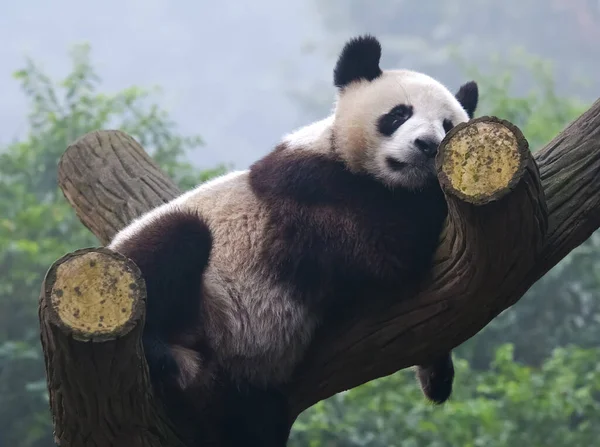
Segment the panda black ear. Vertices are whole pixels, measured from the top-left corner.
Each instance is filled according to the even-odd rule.
[[[474,81],[469,81],[461,86],[455,96],[467,113],[470,119],[473,118],[474,113],[478,104],[478,84]]]
[[[361,79],[371,81],[381,75],[382,71],[379,66],[381,54],[381,46],[378,40],[369,34],[364,36],[356,37],[348,41],[343,48],[338,58],[334,71],[334,83],[337,88],[341,89],[354,81]]]

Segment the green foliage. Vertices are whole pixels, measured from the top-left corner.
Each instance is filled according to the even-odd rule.
[[[519,126],[526,137],[533,151],[539,149],[553,138],[570,122],[582,114],[590,106],[575,98],[558,95],[552,63],[520,50],[514,52],[512,57],[508,58],[497,55],[490,59],[490,65],[485,71],[493,74],[485,74],[483,70],[469,63],[457,53],[452,53],[468,78],[477,80],[480,90],[480,104],[478,108],[478,115],[489,115],[501,117]],[[517,78],[523,84],[530,86],[528,94],[523,95],[514,95]]]
[[[88,46],[74,47],[72,54],[73,69],[66,78],[55,82],[30,60],[15,76],[30,103],[29,128],[26,137],[5,147],[0,154],[0,303],[0,445],[27,447],[51,445],[51,431],[39,337],[37,314],[37,300],[44,273],[54,261],[65,253],[81,247],[97,245],[97,241],[78,220],[57,186],[57,162],[69,143],[87,132],[102,128],[118,128],[132,135],[148,150],[163,169],[185,189],[224,171],[223,167],[200,173],[184,160],[186,152],[202,145],[199,137],[185,137],[178,134],[167,113],[152,101],[155,90],[132,87],[113,94],[101,93],[99,89],[100,80],[90,64]]]
[[[585,350],[580,348],[558,349],[539,367],[526,366],[514,361],[512,344],[498,346],[489,370],[483,372],[473,371],[465,360],[456,360],[457,377],[454,396],[448,404],[438,407],[428,403],[421,394],[412,371],[402,371],[391,376],[370,382],[354,390],[337,395],[310,408],[300,416],[292,431],[290,446],[331,447],[417,447],[421,446],[442,447],[495,447],[528,446],[532,447],[561,446],[593,446],[600,435],[600,366],[597,361],[600,349]]]

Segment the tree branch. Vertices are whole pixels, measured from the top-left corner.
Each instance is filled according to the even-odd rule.
[[[116,233],[135,218],[155,207],[174,198],[181,193],[175,183],[164,174],[139,144],[130,136],[120,131],[99,131],[88,133],[69,146],[58,163],[58,181],[65,197],[72,207],[83,224],[106,246]]]
[[[525,139],[519,130],[508,122],[490,117],[482,117],[457,126],[449,132],[441,145],[437,162],[440,181],[445,192],[449,213],[431,274],[421,292],[412,299],[388,303],[375,309],[369,301],[353,321],[346,322],[340,327],[326,327],[291,384],[291,405],[296,415],[315,403],[336,393],[416,364],[425,364],[433,357],[454,348],[478,332],[503,310],[515,302],[515,297],[507,292],[523,272],[532,269],[542,248],[547,226],[546,206],[537,168]]]
[[[57,445],[73,447],[93,447],[97,446],[124,447],[183,447],[172,429],[169,421],[153,398],[140,338],[144,322],[145,308],[145,284],[137,267],[124,257],[107,249],[82,249],[65,256],[54,263],[47,273],[41,292],[39,314],[41,326],[41,337]]]
[[[478,332],[502,311],[512,305],[544,274],[600,226],[600,183],[596,180],[600,169],[600,101],[533,157],[520,131],[506,121],[485,117],[458,126],[446,136],[438,158],[439,177],[447,197],[449,214],[431,275],[421,293],[411,299],[375,308],[368,304],[356,319],[339,326],[323,328],[288,388],[289,402],[294,416],[315,403],[336,393],[416,364],[422,364],[440,352],[452,349]],[[180,192],[155,166],[137,143],[121,132],[97,131],[83,137],[67,149],[59,166],[59,183],[81,220],[104,243],[135,217],[176,196]]]

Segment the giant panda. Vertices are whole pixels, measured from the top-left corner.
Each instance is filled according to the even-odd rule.
[[[437,179],[434,163],[439,143],[452,127],[472,118],[478,102],[478,87],[474,81],[462,85],[455,95],[432,77],[410,70],[381,70],[381,44],[374,36],[366,35],[349,39],[342,48],[332,73],[337,97],[332,115],[285,136],[274,149],[247,169],[220,176],[143,215],[117,234],[108,247],[134,260],[146,282],[148,307],[142,341],[152,382],[190,442],[209,446],[213,435],[227,445],[284,446],[289,422],[280,388],[286,384],[319,329],[364,300],[402,299],[416,291],[429,268],[447,213],[446,202]],[[424,394],[435,403],[445,402],[451,394],[454,371],[450,353],[416,369]]]

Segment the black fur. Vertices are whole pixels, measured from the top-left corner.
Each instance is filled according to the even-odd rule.
[[[175,384],[181,372],[170,347],[182,333],[188,332],[193,333],[200,325],[200,290],[203,273],[208,264],[212,245],[212,238],[209,228],[197,214],[189,211],[173,210],[156,218],[143,230],[118,245],[116,250],[133,260],[140,270],[146,284],[147,293],[146,316],[143,338],[144,349],[152,379],[157,383]],[[199,346],[187,346],[200,351]]]
[[[445,133],[448,133],[454,126],[453,122],[447,119],[444,119],[443,124],[443,126]]]
[[[353,82],[361,79],[372,81],[381,75],[382,71],[379,66],[381,55],[381,46],[378,40],[369,34],[351,39],[344,46],[338,58],[334,71],[334,85],[341,89]]]
[[[344,162],[331,154],[321,155],[296,149],[290,150],[283,144],[251,166],[249,177],[251,189],[270,211],[270,222],[262,248],[262,262],[270,266],[286,289],[296,290],[296,297],[318,314],[326,312],[328,322],[347,311],[357,299],[400,299],[417,291],[421,280],[428,271],[447,212],[446,202],[436,178],[420,192],[412,192],[398,188],[393,191],[369,175],[350,172]],[[424,394],[434,402],[446,401],[452,389],[453,367],[449,353],[446,363],[437,362],[417,369]],[[272,402],[271,410],[285,407],[274,395],[263,402]],[[272,421],[270,427],[285,427],[284,423]],[[264,417],[254,423],[264,423]]]
[[[476,110],[478,103],[479,96],[477,83],[474,81],[469,81],[461,86],[455,96],[456,98],[468,114],[469,118],[473,118],[475,110]]]
[[[417,194],[401,189],[391,190],[369,175],[351,173],[341,160],[296,150],[290,152],[282,145],[276,150],[253,165],[250,170],[250,183],[256,195],[266,203],[271,214],[271,222],[263,250],[264,262],[271,265],[279,280],[298,292],[298,297],[318,312],[340,303],[349,304],[352,298],[376,296],[380,295],[396,297],[404,292],[411,293],[428,270],[446,214],[446,201],[436,180]]]
[[[454,376],[454,370],[451,352],[443,355],[427,366],[421,366],[417,368],[417,374],[423,393],[428,399],[437,404],[441,404],[448,400],[452,392]]]
[[[381,296],[395,299],[416,292],[423,275],[428,271],[447,212],[445,199],[435,179],[420,192],[410,192],[402,189],[390,190],[369,175],[350,173],[343,162],[324,155],[310,154],[298,150],[289,151],[281,144],[276,150],[250,167],[250,183],[255,193],[267,204],[271,214],[271,224],[263,255],[264,262],[272,264],[281,281],[298,291],[298,297],[317,311],[332,311],[339,314],[357,298]],[[451,355],[449,352],[442,360],[416,367],[424,396],[436,403],[442,403],[451,395],[454,373]]]
[[[400,104],[391,109],[389,112],[379,117],[377,121],[377,128],[380,133],[385,136],[390,136],[403,124],[413,116],[413,107],[410,105]]]
[[[286,398],[280,391],[273,389],[266,390],[250,386],[244,386],[240,389],[235,384],[230,384],[224,387],[226,391],[223,398],[226,412],[225,422],[223,426],[223,447],[285,447],[289,436],[290,420]]]

